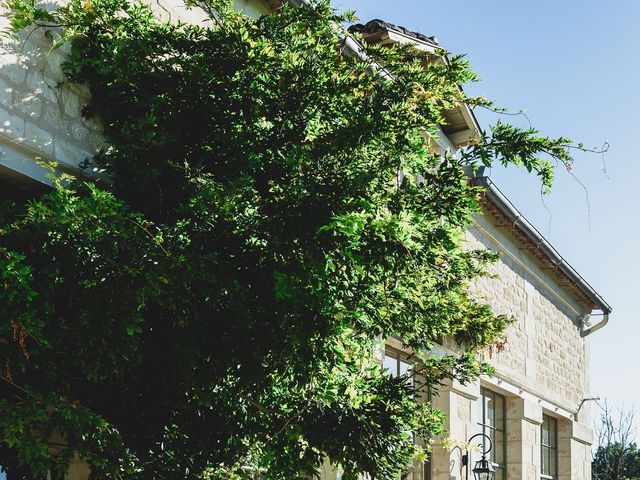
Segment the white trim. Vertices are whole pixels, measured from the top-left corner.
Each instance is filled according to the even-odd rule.
[[[530,402],[538,406],[556,416],[571,420],[574,420],[575,414],[570,410],[564,407],[559,406],[552,401],[532,392],[524,387],[518,386],[503,378],[497,374],[492,376],[482,376],[480,382],[481,386],[495,390],[499,392],[502,391],[509,395],[521,398]]]
[[[385,31],[389,40],[398,42],[399,43],[412,43],[417,49],[431,53],[435,54],[436,49],[437,47],[429,43],[414,36],[407,35],[399,31],[390,28],[386,28]]]

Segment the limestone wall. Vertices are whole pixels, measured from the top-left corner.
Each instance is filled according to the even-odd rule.
[[[81,114],[81,108],[89,102],[89,95],[86,89],[67,83],[63,75],[61,65],[68,51],[64,48],[53,51],[43,29],[31,32],[27,31],[14,38],[0,35],[0,166],[44,183],[51,183],[47,176],[48,171],[39,164],[44,161],[55,161],[59,163],[59,168],[77,174],[79,164],[106,146],[101,132],[103,127],[96,121],[84,119]],[[187,10],[180,0],[165,0],[162,4],[154,1],[152,4],[162,18],[202,23],[205,19],[199,11]],[[236,0],[237,7],[254,18],[268,11],[262,0]],[[89,467],[75,457],[70,466],[66,480],[86,480],[89,475]],[[9,26],[8,12],[0,10],[0,29],[6,32]],[[6,194],[0,190],[0,196]]]
[[[576,409],[580,401],[588,392],[588,350],[587,339],[580,336],[581,320],[591,310],[578,301],[559,284],[557,280],[539,267],[531,255],[526,251],[504,230],[493,226],[490,216],[479,216],[467,235],[469,248],[482,247],[501,253],[501,259],[490,269],[494,276],[481,279],[473,286],[473,290],[492,306],[495,312],[511,316],[516,320],[507,330],[504,351],[494,353],[490,359],[496,368],[496,375],[569,411]]]
[[[87,121],[81,117],[81,108],[88,103],[89,97],[87,90],[67,83],[62,73],[61,65],[67,52],[65,48],[53,50],[43,28],[32,32],[26,31],[15,38],[0,35],[0,165],[32,178],[48,183],[46,172],[38,163],[43,160],[56,160],[64,170],[77,171],[78,164],[105,146],[101,133],[101,125],[93,120]],[[197,10],[187,10],[180,0],[163,0],[150,2],[161,18],[199,23],[207,22],[205,16]],[[268,12],[268,6],[261,0],[235,0],[236,6],[249,15],[255,17]],[[0,16],[0,29],[7,31],[9,24],[6,10]]]
[[[470,228],[467,238],[470,247],[484,247],[502,252],[503,256],[493,269],[497,277],[481,279],[473,288],[498,312],[513,316],[517,321],[508,329],[505,350],[491,356],[497,372],[495,378],[483,379],[483,385],[505,395],[507,402],[507,463],[509,480],[538,479],[540,466],[540,424],[543,412],[556,416],[559,422],[559,460],[561,480],[589,479],[591,430],[587,413],[577,418],[574,413],[579,402],[588,392],[588,349],[586,341],[579,334],[579,319],[589,311],[576,301],[550,276],[540,269],[532,258],[505,232],[493,226],[490,217],[478,217],[476,226]],[[72,170],[83,160],[104,146],[99,123],[82,119],[79,111],[88,100],[88,92],[65,82],[60,66],[65,54],[64,50],[51,51],[49,42],[41,31],[13,40],[0,36],[0,165],[45,182],[45,172],[36,162],[40,159],[58,160],[63,167]],[[476,404],[480,389],[478,383],[470,386],[447,385],[433,401],[449,414],[447,436],[462,442],[478,430]],[[458,450],[450,452],[437,442],[433,458],[433,480],[464,478]],[[200,23],[204,18],[196,12],[184,10],[179,0],[167,0],[162,6],[162,15]],[[266,12],[266,6],[259,0],[237,0],[235,4],[253,17]],[[86,478],[86,465],[74,465],[69,478]],[[336,478],[330,467],[324,466],[328,478]],[[0,20],[0,28],[5,29],[8,24],[5,15]],[[421,477],[419,468],[414,475],[415,480]]]
[[[87,103],[87,92],[65,82],[60,67],[66,53],[61,49],[52,51],[50,42],[45,36],[43,30],[37,30],[32,33],[25,32],[15,39],[0,36],[0,164],[34,178],[44,181],[45,171],[35,164],[40,160],[58,160],[63,167],[75,169],[79,163],[101,147],[100,124],[82,119],[80,112],[81,106]],[[0,19],[0,29],[8,28],[8,20],[4,14]]]
[[[434,404],[448,413],[447,435],[434,443],[432,476],[434,480],[465,479],[461,448],[447,449],[442,441],[446,438],[464,446],[466,440],[480,431],[477,405],[481,386],[503,396],[505,400],[506,476],[509,480],[539,480],[541,473],[541,426],[544,414],[554,417],[558,425],[557,444],[558,480],[590,480],[592,431],[589,410],[584,408],[578,414],[577,410],[581,399],[589,395],[587,340],[580,335],[581,318],[590,311],[570,294],[550,275],[541,268],[530,254],[505,230],[495,226],[491,217],[487,215],[477,217],[467,233],[467,247],[472,248],[486,248],[501,253],[501,258],[491,269],[492,276],[478,280],[472,287],[473,292],[491,305],[496,313],[512,316],[516,320],[506,331],[507,342],[502,352],[494,351],[486,356],[496,368],[495,375],[468,386],[455,382],[445,385],[434,399]],[[478,453],[472,453],[471,466],[479,457]]]
[[[592,433],[591,428],[569,412],[557,411],[554,406],[533,395],[523,395],[522,391],[495,378],[488,378],[474,384],[464,386],[454,382],[444,386],[433,400],[434,405],[447,412],[446,435],[436,440],[433,446],[431,480],[462,480],[466,478],[462,457],[466,447],[465,442],[473,435],[481,431],[478,424],[480,420],[477,405],[481,386],[503,395],[506,401],[505,416],[506,476],[507,480],[539,480],[541,476],[541,427],[543,414],[551,415],[556,419],[558,427],[557,444],[558,480],[590,480],[591,453]],[[470,452],[470,461],[471,469],[480,456],[480,451],[472,448]]]

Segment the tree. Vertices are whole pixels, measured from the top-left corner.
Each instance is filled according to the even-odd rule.
[[[226,0],[195,1],[210,17],[211,27],[160,22],[147,6],[122,0],[74,0],[52,12],[28,0],[10,0],[13,29],[46,29],[54,48],[68,42],[71,52],[64,66],[68,81],[88,86],[93,97],[82,113],[101,120],[110,147],[89,161],[109,176],[101,185],[57,176],[55,190],[5,216],[0,227],[0,336],[3,371],[0,386],[0,440],[13,468],[25,468],[34,475],[64,470],[74,452],[91,465],[93,478],[246,478],[258,474],[277,480],[315,471],[324,457],[342,468],[346,480],[366,472],[373,478],[393,478],[422,452],[408,431],[426,440],[442,432],[443,413],[420,401],[406,379],[384,376],[375,354],[382,339],[395,335],[414,351],[426,389],[450,377],[466,382],[491,368],[475,359],[477,351],[500,338],[508,320],[470,296],[468,286],[496,256],[482,250],[465,251],[461,235],[471,215],[479,211],[479,189],[469,184],[463,169],[496,161],[535,170],[546,187],[552,182],[551,157],[569,163],[568,140],[548,138],[501,123],[457,156],[433,154],[430,146],[446,109],[458,104],[489,105],[483,98],[467,98],[458,86],[476,79],[462,56],[451,56],[445,64],[409,47],[363,47],[371,62],[341,55],[339,26],[350,17],[335,13],[325,0],[279,11],[255,21],[235,12]],[[442,335],[457,338],[461,353],[438,358],[429,353]],[[375,74],[382,67],[393,79]]]
[[[635,480],[640,479],[640,450],[634,440],[636,433],[634,425],[635,411],[621,407],[615,411],[605,402],[602,411],[600,423],[596,428],[596,432],[598,439],[598,447],[594,455],[592,466],[593,478],[599,480]]]

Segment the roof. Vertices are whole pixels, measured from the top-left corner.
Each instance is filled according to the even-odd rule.
[[[403,27],[392,24],[379,19],[374,19],[364,24],[355,24],[349,28],[349,32],[356,32],[368,35],[383,31],[391,30],[406,36],[429,44],[435,47],[438,47],[438,42],[436,36],[428,36],[415,31],[411,31]]]
[[[382,45],[403,44],[409,43],[420,50],[433,54],[435,61],[448,62],[447,57],[438,51],[440,47],[435,36],[428,36],[375,18],[365,24],[356,24],[349,27],[349,32],[361,34],[366,42]],[[446,121],[441,127],[442,131],[455,147],[465,146],[478,137],[481,130],[473,111],[465,104],[460,104],[454,108],[447,109],[442,112]]]
[[[496,226],[508,229],[545,270],[552,274],[557,279],[559,284],[567,289],[578,299],[594,310],[599,310],[606,314],[611,313],[612,308],[592,286],[571,266],[539,231],[535,228],[500,190],[490,178],[484,174],[485,170],[483,166],[472,177],[472,181],[477,185],[485,188],[483,207],[497,219]]]
[[[599,310],[606,314],[611,313],[612,309],[602,297],[559,253],[543,236],[517,209],[513,204],[484,173],[484,167],[471,176],[473,183],[486,188],[482,206],[497,219],[497,226],[507,228],[534,257],[542,267],[556,277],[560,285],[568,290],[580,301],[594,310]],[[348,31],[361,33],[367,42],[384,44],[401,43],[413,43],[416,47],[435,53],[439,45],[436,36],[428,36],[375,18],[365,24],[354,24]],[[481,130],[472,110],[466,105],[462,105],[457,108],[444,112],[448,124],[441,127],[443,132],[455,146],[464,145]]]
[[[481,168],[469,178],[477,185],[486,187],[483,203],[485,209],[497,218],[499,227],[509,228],[514,235],[537,260],[542,266],[558,279],[560,285],[566,288],[580,300],[593,309],[602,311],[606,319],[613,309],[602,297],[559,253],[542,235],[517,209],[513,204],[484,173],[485,169]],[[355,24],[348,30],[361,33],[368,42],[375,42],[383,44],[396,42],[398,36],[403,36],[405,40],[421,45],[432,51],[438,46],[437,37],[430,37],[375,18],[365,24]],[[467,140],[455,141],[452,137],[460,137],[461,134],[475,136],[480,130],[477,120],[467,105],[462,105],[458,111],[466,120],[469,130],[462,132],[445,133],[456,146],[463,145]],[[356,42],[347,43],[347,47],[359,51],[359,46]],[[296,4],[307,0],[290,0]],[[395,34],[395,38],[388,33]],[[606,321],[600,325],[605,325]]]

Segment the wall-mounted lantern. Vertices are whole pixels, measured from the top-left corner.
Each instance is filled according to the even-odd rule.
[[[486,448],[484,441],[481,445],[483,449],[482,454],[482,458],[476,462],[472,471],[474,476],[475,480],[493,480],[495,477],[495,470],[491,461],[487,459],[487,454],[492,450],[492,443],[490,437],[482,432],[469,438],[466,444],[470,445],[473,439],[477,437],[484,437],[488,442],[488,448]],[[466,475],[466,479],[469,480],[469,465],[470,453],[468,447],[462,458],[462,465],[465,466]]]

